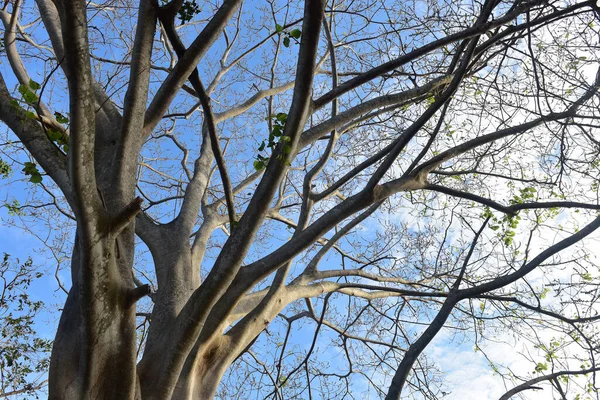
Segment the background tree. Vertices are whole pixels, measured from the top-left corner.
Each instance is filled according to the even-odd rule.
[[[0,300],[0,321],[1,329],[0,356],[0,396],[11,398],[27,395],[38,397],[47,385],[46,372],[48,367],[51,345],[51,341],[41,337],[35,332],[34,321],[41,311],[44,305],[41,301],[32,299],[27,292],[33,279],[40,278],[42,273],[36,271],[30,259],[23,263],[9,259],[9,255],[5,254],[0,266],[0,277],[2,284],[2,290]]]
[[[59,261],[72,246],[70,287],[54,343],[49,376],[50,398],[186,399],[191,398],[329,398],[417,396],[437,399],[447,393],[434,357],[424,352],[437,334],[451,332],[483,352],[489,340],[516,341],[527,349],[528,370],[513,370],[490,357],[491,366],[506,383],[508,396],[544,385],[558,395],[596,393],[598,267],[590,235],[599,227],[598,45],[596,1],[374,2],[249,2],[197,3],[181,0],[95,3],[40,0],[5,2],[0,16],[4,26],[3,70],[0,82],[0,118],[10,130],[3,152],[2,173],[21,169],[33,192],[28,202],[8,202],[11,211],[45,220],[58,239],[71,227],[73,245],[46,241]]]

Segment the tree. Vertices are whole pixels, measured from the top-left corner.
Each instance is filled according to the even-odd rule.
[[[596,390],[598,270],[591,240],[600,223],[598,105],[598,8],[595,1],[361,2],[306,0],[299,8],[291,1],[196,3],[186,0],[95,3],[39,0],[32,4],[16,0],[3,6],[5,72],[0,83],[0,118],[15,137],[3,146],[2,172],[21,169],[35,194],[27,204],[9,203],[10,211],[26,213],[52,208],[52,230],[73,227],[70,287],[53,346],[49,377],[50,399],[144,399],[231,398],[345,398],[365,380],[368,394],[394,400],[405,394],[437,399],[446,391],[427,348],[438,333],[451,330],[483,352],[485,341],[508,329],[530,344],[528,373],[508,370],[499,360],[489,360],[507,385],[508,397],[548,382],[558,395]],[[323,348],[327,343],[337,357],[333,363]],[[308,344],[295,334],[311,330]]]
[[[47,382],[44,378],[48,365],[51,346],[51,341],[42,338],[37,335],[33,326],[34,320],[44,306],[42,302],[32,300],[27,292],[33,279],[41,277],[42,273],[35,271],[31,258],[17,267],[5,253],[0,266],[0,278],[2,282],[2,290],[0,300],[0,320],[2,337],[0,347],[0,395],[4,398],[25,394],[36,396],[46,386]]]

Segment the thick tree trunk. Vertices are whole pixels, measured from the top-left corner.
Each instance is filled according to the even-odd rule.
[[[81,343],[80,339],[81,317],[78,291],[74,286],[70,291],[61,316],[56,336],[53,345],[51,357],[49,377],[49,399],[55,400],[62,399],[75,399],[79,398],[79,388],[78,371],[80,371],[80,353]]]
[[[131,272],[128,278],[118,271],[131,270],[131,266],[125,267],[131,257],[118,256],[115,251],[114,239],[104,238],[91,249],[83,250],[77,232],[72,261],[72,269],[73,283],[62,314],[52,352],[49,381],[49,398],[54,399],[133,399],[136,391],[136,353],[135,306],[129,298],[132,286]],[[106,274],[101,277],[101,282],[94,282],[80,274],[86,262],[94,264],[90,268],[105,268],[95,264],[107,262],[110,266]],[[82,253],[88,253],[88,257],[82,257]]]
[[[185,236],[181,237],[176,229],[164,229],[162,237],[162,246],[152,252],[157,274],[158,291],[154,299],[155,303],[152,314],[152,322],[149,329],[144,351],[144,355],[138,366],[138,373],[140,377],[141,394],[143,399],[153,399],[156,391],[154,387],[158,381],[161,374],[158,361],[168,359],[164,353],[177,338],[170,336],[170,332],[181,310],[199,284],[199,280],[194,278],[200,275],[194,272],[191,250]],[[173,398],[186,399],[197,398],[192,396],[194,384],[198,375],[182,372],[182,377],[173,389]],[[192,354],[199,354],[198,349],[193,349]],[[188,370],[191,368],[187,363],[183,370]],[[199,265],[194,267],[199,270]]]
[[[113,239],[107,238],[92,248],[90,260],[94,267],[102,267],[103,273],[90,279],[82,279],[80,286],[83,321],[82,355],[84,360],[82,367],[83,381],[82,393],[86,398],[99,399],[133,399],[135,393],[136,379],[135,371],[136,355],[135,308],[130,302],[129,293],[133,289],[132,285],[127,286],[125,282],[131,282],[131,275],[128,281],[118,274],[116,257]],[[108,263],[108,267],[104,271],[104,263]]]

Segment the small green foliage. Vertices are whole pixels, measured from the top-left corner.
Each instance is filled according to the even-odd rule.
[[[39,174],[33,174],[30,178],[30,182],[35,183],[33,184],[38,184],[42,182],[42,176]]]
[[[256,157],[257,157],[253,164],[255,169],[258,171],[259,171],[266,167],[266,166],[268,162],[268,158],[260,155],[259,153]]]
[[[22,97],[25,102],[31,105],[36,103],[38,99],[38,96],[34,93],[36,92],[32,91],[29,85],[21,84],[20,84],[18,88],[18,90]]]
[[[20,204],[17,199],[13,199],[11,203],[6,203],[5,206],[7,208],[9,216],[18,216],[23,215]]]
[[[36,271],[30,258],[25,263],[13,262],[6,253],[0,261],[0,282],[4,282],[0,297],[0,333],[2,340],[0,355],[0,369],[3,378],[0,384],[0,390],[4,393],[20,390],[28,398],[37,398],[39,388],[35,379],[42,373],[46,373],[49,366],[49,358],[51,347],[51,341],[39,337],[34,326],[35,319],[44,306],[42,302],[32,300],[29,296],[30,286],[34,279],[40,278],[42,274]]]
[[[50,129],[48,129],[47,134],[49,138],[53,141],[57,141],[61,139],[63,135],[62,134],[61,132],[56,130]]]
[[[285,31],[282,25],[276,24],[275,28],[275,32],[284,36],[283,43],[284,47],[289,48],[292,43],[292,39],[296,44],[299,44],[302,33],[302,31],[296,28],[290,31]]]
[[[32,89],[30,90],[36,91],[40,89],[41,87],[41,85],[33,80],[31,79],[30,78],[29,87]]]
[[[272,121],[272,128],[267,141],[262,141],[258,149],[259,152],[264,152],[267,148],[274,149],[280,142],[282,145],[281,149],[282,153],[275,158],[280,161],[285,161],[289,166],[289,163],[286,156],[290,154],[292,150],[290,137],[283,134],[288,115],[280,112],[281,113],[273,114],[265,119]],[[269,157],[258,154],[254,162],[254,167],[257,171],[265,168],[269,161]]]
[[[505,215],[502,219],[502,221],[506,224],[509,229],[516,229],[520,220],[521,219],[519,215]]]
[[[58,123],[63,124],[68,124],[69,122],[69,118],[63,114],[59,112],[54,112],[55,117]]]
[[[515,235],[516,235],[515,231],[521,218],[518,214],[509,215],[505,215],[500,219],[494,216],[494,215],[489,207],[485,207],[484,212],[481,217],[484,219],[490,218],[490,229],[497,231],[502,227],[504,228],[503,231],[498,233],[498,235],[502,240],[505,246],[509,246],[513,243]]]
[[[57,146],[61,147],[65,153],[67,153],[69,148],[69,139],[66,135],[61,132],[57,130],[48,128],[46,133],[48,137],[51,141],[55,142]]]
[[[484,210],[484,213],[482,214],[482,218],[485,219],[489,218],[493,218],[494,216],[490,208],[486,206]]]
[[[41,174],[37,168],[37,164],[30,162],[25,162],[24,164],[24,168],[21,170],[25,173],[23,174],[30,176],[30,177],[29,181],[35,184],[40,183],[42,182],[42,178]]]
[[[12,170],[9,164],[7,164],[4,160],[0,159],[0,174],[3,178],[7,178],[10,174],[12,171]]]
[[[593,279],[592,275],[588,272],[584,272],[586,273],[581,274],[581,278],[586,281],[592,281]]]
[[[281,376],[280,377],[280,381],[281,387],[286,387],[288,382],[288,380],[287,376],[283,375]]]
[[[285,124],[285,123],[287,120],[287,114],[285,113],[279,113],[275,115],[275,119],[279,122]]]
[[[34,173],[38,173],[38,171],[35,163],[29,162],[25,162],[24,165],[23,172],[27,175],[33,174]]]
[[[53,142],[59,147],[67,154],[69,147],[69,137],[59,130],[47,127],[46,132],[49,139]],[[53,112],[57,122],[61,124],[69,124],[69,118],[63,114],[59,112]]]
[[[540,373],[548,369],[548,365],[540,362],[540,363],[537,364],[535,368],[535,372]]]
[[[178,16],[183,25],[184,24],[192,20],[195,15],[201,11],[199,6],[193,1],[185,0],[182,5],[178,12]]]
[[[526,202],[526,201],[534,199],[536,191],[535,189],[530,187],[525,187],[527,188],[520,189],[520,193],[519,195],[515,195],[509,202],[514,205],[515,204],[521,204]]]

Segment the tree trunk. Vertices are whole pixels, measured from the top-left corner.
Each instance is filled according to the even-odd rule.
[[[80,350],[81,346],[80,337],[81,318],[78,291],[75,284],[71,289],[67,298],[60,320],[52,350],[49,377],[49,399],[55,400],[62,399],[75,399],[79,398],[79,381],[78,371],[80,371]]]
[[[49,382],[49,398],[54,399],[134,399],[136,387],[136,349],[135,306],[131,301],[130,296],[133,285],[131,276],[119,271],[131,271],[131,265],[126,266],[132,258],[116,252],[114,238],[104,238],[91,248],[84,249],[77,231],[72,261],[73,284],[69,293],[59,325],[52,352]],[[108,271],[95,278],[82,274],[83,269]],[[128,233],[133,240],[132,232],[128,229]]]

